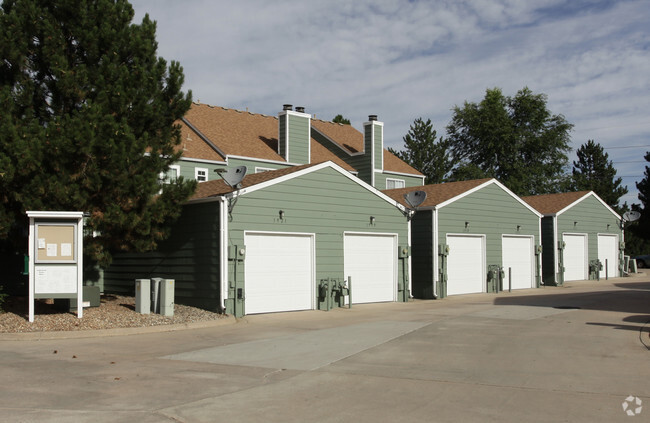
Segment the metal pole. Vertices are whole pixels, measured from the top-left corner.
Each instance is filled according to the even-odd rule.
[[[511,292],[512,280],[512,270],[510,266],[509,268],[509,292]]]
[[[352,297],[351,278],[352,277],[348,276],[348,290],[349,304],[349,308],[353,307],[352,306]]]
[[[605,273],[606,279],[607,281],[608,279],[608,259],[606,259],[605,262],[605,267],[606,275]]]

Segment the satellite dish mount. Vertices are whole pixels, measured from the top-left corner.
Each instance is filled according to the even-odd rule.
[[[232,217],[232,211],[237,201],[239,192],[242,188],[241,183],[246,174],[247,170],[247,166],[239,166],[234,168],[222,169],[217,169],[213,170],[224,180],[224,182],[236,191],[235,195],[228,200],[228,211],[230,216]]]
[[[426,192],[418,190],[419,191],[412,191],[404,194],[404,198],[406,202],[409,206],[408,210],[406,214],[407,218],[410,220],[415,209],[419,206],[425,201],[427,196]]]
[[[637,221],[641,216],[641,213],[637,211],[628,211],[623,214],[621,222],[621,228],[623,229],[625,225],[626,224],[624,223]]]

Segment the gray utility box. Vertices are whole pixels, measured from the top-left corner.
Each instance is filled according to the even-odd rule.
[[[135,279],[135,300],[136,298],[135,310],[137,313],[144,314],[149,314],[151,310],[151,296],[150,279]]]
[[[175,280],[171,279],[153,278],[151,279],[137,279],[135,288],[136,294],[136,312],[143,314],[148,314],[151,312],[161,314],[165,316],[172,317],[174,313],[174,296]]]
[[[170,317],[174,316],[174,303],[175,297],[174,293],[175,289],[175,279],[162,279],[159,290],[160,294],[160,308],[159,313],[165,316]]]
[[[82,286],[82,299],[84,308],[89,307],[100,307],[100,286]],[[65,298],[63,299],[54,299],[54,305],[56,309],[63,310],[67,310],[72,311],[77,309],[77,303],[76,299],[71,299]]]

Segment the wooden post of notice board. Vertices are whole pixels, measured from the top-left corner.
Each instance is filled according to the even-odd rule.
[[[77,314],[79,319],[83,315],[83,212],[61,212],[27,211],[29,222],[29,321],[34,322],[34,301],[38,298],[48,298],[77,300]]]

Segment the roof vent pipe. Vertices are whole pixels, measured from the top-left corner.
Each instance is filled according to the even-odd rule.
[[[286,111],[291,111],[293,108],[292,104],[284,104],[283,106],[283,110]]]
[[[369,115],[368,118],[369,121],[377,121],[378,116],[376,115]]]
[[[305,113],[305,107],[300,106],[296,106],[295,111],[301,113]]]

